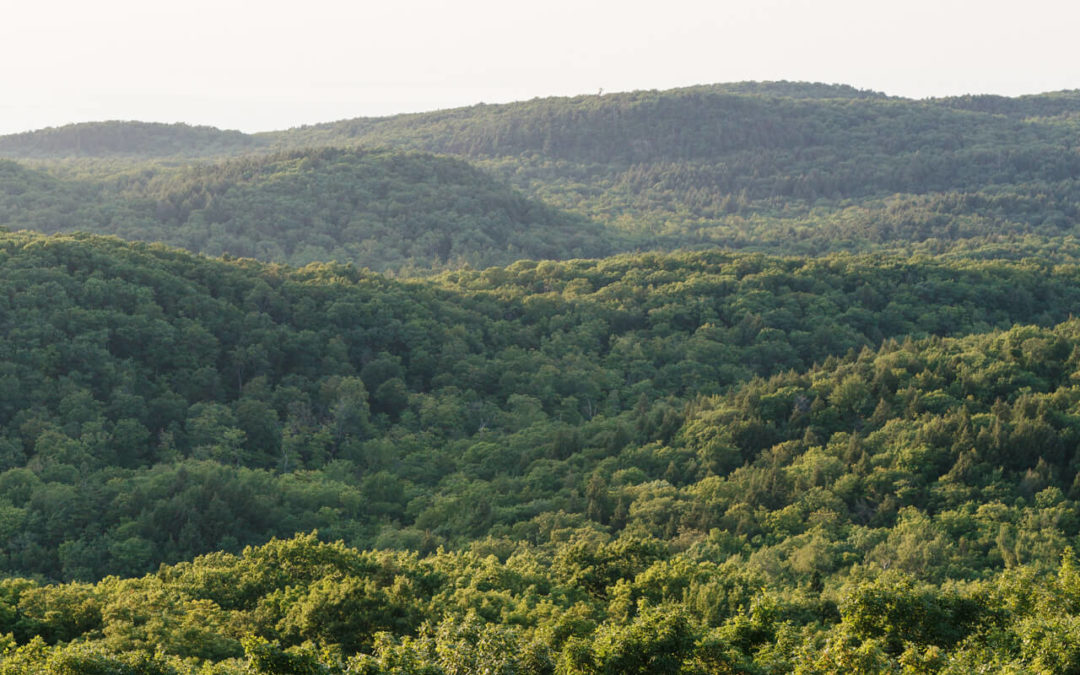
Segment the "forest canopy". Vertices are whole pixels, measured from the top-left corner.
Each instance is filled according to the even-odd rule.
[[[19,163],[0,167],[0,225],[51,232],[80,230],[169,243],[212,255],[227,254],[295,264],[331,260],[395,272],[509,264],[519,258],[566,259],[622,252],[722,247],[778,254],[918,250],[930,252],[985,250],[1040,255],[1075,249],[1080,158],[1080,95],[1064,92],[1014,98],[966,97],[913,101],[837,86],[796,83],[745,83],[528,101],[382,118],[362,118],[250,136],[199,127],[112,122],[65,127],[0,138],[0,154]]]
[[[325,124],[254,136],[204,127],[116,122],[75,125],[0,138],[0,339],[0,673],[328,673],[459,674],[1080,672],[1080,253],[1077,204],[1080,98],[1074,93],[913,101],[843,86],[779,82],[553,99]]]

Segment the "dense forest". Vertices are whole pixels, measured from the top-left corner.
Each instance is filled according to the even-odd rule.
[[[267,145],[258,139],[237,131],[224,131],[212,127],[154,123],[113,121],[65,125],[36,131],[0,136],[0,156],[33,159],[47,158],[98,157],[132,158],[195,157],[242,153],[258,149]]]
[[[307,538],[290,544],[392,566],[385,588],[368,573],[307,571],[328,602],[361,604],[303,609],[315,586],[255,589],[248,604],[159,586],[155,592],[184,621],[191,601],[222,630],[222,645],[165,649],[190,661],[326,659],[318,652],[273,651],[308,641],[336,647],[374,668],[393,651],[455,673],[439,661],[441,632],[497,630],[499,640],[525,640],[552,662],[575,658],[573,669],[627,672],[613,643],[672,616],[650,608],[679,604],[677,646],[653,646],[685,670],[704,658],[785,670],[798,653],[842,634],[855,659],[973,658],[957,645],[1005,605],[971,605],[974,618],[945,637],[847,625],[850,600],[939,603],[941,613],[984,600],[981,588],[1009,570],[1054,571],[1077,532],[1075,466],[1079,327],[1068,318],[1080,308],[1080,267],[1008,262],[837,256],[812,260],[718,253],[647,255],[451,272],[422,282],[398,283],[348,266],[317,264],[301,268],[210,260],[164,248],[97,238],[14,234],[3,240],[5,343],[2,365],[4,569],[13,579],[9,628],[17,644],[39,634],[48,644],[17,652],[31,671],[45,659],[110,659],[129,648],[101,618],[110,593],[129,603],[132,591],[84,584],[115,574],[134,577],[211,550],[240,555],[244,546],[305,530],[366,549],[417,551],[421,559],[323,549]],[[520,564],[565,606],[514,609],[525,587],[480,586],[511,603],[504,608],[442,598],[482,564],[514,577]],[[88,616],[57,633],[37,619],[23,591],[49,606],[51,593],[75,593]],[[399,566],[452,566],[424,584],[430,597],[384,598],[410,575]],[[749,644],[722,641],[766,600],[776,613]],[[280,619],[243,618],[287,590],[275,603]],[[675,574],[655,594],[634,588],[646,578]],[[726,590],[694,601],[685,584]],[[191,627],[184,635],[198,645],[208,637]],[[581,622],[557,629],[564,610]],[[366,601],[341,584],[364,584]],[[168,641],[180,626],[155,628]],[[1028,658],[1007,649],[994,658]],[[895,581],[907,595],[887,595]]]
[[[896,251],[913,245],[928,253],[999,246],[1038,253],[1026,239],[1034,234],[1055,248],[1075,246],[1080,195],[1080,93],[1066,92],[1014,98],[985,96],[911,101],[846,87],[792,83],[742,84],[529,101],[382,118],[363,118],[250,136],[199,127],[114,122],[76,125],[0,138],[0,155],[20,163],[0,166],[0,223],[52,232],[82,230],[183,246],[190,250],[296,264],[330,260],[396,272],[508,264],[519,258],[565,259],[621,252],[723,247],[777,254]]]
[[[396,673],[1080,673],[1080,254],[1076,186],[1080,173],[1080,97],[1073,93],[912,101],[836,85],[747,83],[528,102],[334,123],[253,136],[201,127],[118,122],[76,125],[0,139],[0,270],[0,673]]]
[[[123,172],[102,183],[81,177],[54,176],[45,171],[0,160],[0,224],[44,232],[81,230],[170,244],[210,255],[226,254],[301,265],[317,261],[349,261],[378,271],[470,265],[485,267],[526,258],[572,258],[609,254],[618,237],[605,237],[602,228],[577,215],[560,213],[459,160],[406,152],[323,149],[252,157],[186,167],[142,167]]]
[[[845,87],[777,83],[696,87],[679,90],[554,99],[376,119],[359,119],[272,134],[279,143],[389,145],[449,154],[469,159],[555,206],[582,213],[611,228],[637,235],[648,249],[717,245],[784,253],[859,250],[929,240],[981,240],[994,235],[1076,236],[1077,175],[1080,171],[1080,94],[1069,92],[1017,98],[973,97],[919,101],[891,98]]]

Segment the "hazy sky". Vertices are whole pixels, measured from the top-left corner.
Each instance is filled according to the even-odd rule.
[[[1019,94],[1080,87],[1076,30],[1080,23],[1080,4],[1072,0],[903,0],[711,0],[598,1],[430,0],[243,2],[236,0],[0,0],[0,134],[87,120],[124,119],[205,124],[248,131],[275,129],[365,115],[380,115],[556,95],[662,88],[717,82],[788,79],[842,83],[915,98],[966,93]]]

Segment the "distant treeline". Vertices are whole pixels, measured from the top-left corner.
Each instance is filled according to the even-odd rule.
[[[1080,157],[1080,95],[1070,92],[1016,98],[974,97],[912,101],[836,86],[790,83],[743,84],[541,100],[381,118],[364,118],[252,136],[198,127],[113,122],[65,127],[0,138],[0,156],[21,157],[24,164],[1,167],[0,223],[50,232],[83,230],[180,245],[194,251],[304,264],[317,260],[352,262],[378,270],[411,271],[509,263],[520,258],[564,259],[626,251],[718,246],[785,254],[901,249],[913,244],[967,251],[1007,238],[1043,237],[1053,249],[1077,234]],[[263,158],[223,161],[246,152]],[[453,155],[454,160],[400,151]]]

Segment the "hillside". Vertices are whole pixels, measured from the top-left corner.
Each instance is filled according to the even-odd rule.
[[[3,235],[3,330],[6,337],[0,368],[0,498],[9,500],[4,572],[90,580],[106,573],[138,573],[165,562],[314,528],[354,544],[429,549],[439,544],[461,545],[490,533],[540,539],[551,513],[563,511],[572,522],[586,514],[585,481],[606,458],[621,456],[647,478],[672,480],[688,471],[729,472],[743,460],[692,460],[665,449],[702,396],[717,395],[756,376],[771,376],[906,335],[981,332],[1022,323],[1052,324],[1080,312],[1080,274],[1075,267],[861,258],[783,259],[718,254],[624,257],[592,262],[520,263],[505,269],[450,273],[434,282],[399,284],[349,267],[318,265],[300,269],[206,260],[168,249],[96,238]]]
[[[1016,98],[978,106],[978,99],[949,99],[922,101],[881,97],[833,96],[829,88],[819,95],[787,96],[785,89],[728,89],[722,86],[542,99],[501,105],[483,105],[439,112],[350,120],[266,135],[277,142],[336,145],[352,140],[371,145],[400,145],[442,153],[486,158],[531,155],[581,164],[612,165],[623,168],[631,164],[720,159],[747,151],[774,151],[774,155],[759,158],[759,167],[771,173],[784,171],[810,158],[799,156],[814,149],[821,159],[834,159],[841,150],[858,150],[851,159],[899,160],[921,149],[946,154],[977,150],[980,145],[1001,144],[1014,148],[1054,136],[1045,113],[1080,113],[1080,97],[1046,95],[1051,106]],[[979,177],[953,174],[956,169],[944,169],[938,177],[873,176],[884,186],[904,183],[925,189],[931,181],[954,188],[950,180]],[[847,194],[871,189],[849,187],[850,176],[837,181]],[[966,167],[969,172],[1016,168],[1004,164],[990,167]],[[1020,114],[995,114],[987,111],[1009,106]],[[762,192],[776,186],[763,183]]]
[[[813,261],[718,254],[643,256],[448,273],[435,282],[402,284],[340,266],[285,267],[204,260],[166,248],[88,237],[15,235],[2,238],[5,335],[2,417],[6,468],[0,475],[5,573],[93,581],[110,572],[133,577],[54,586],[12,577],[0,584],[0,633],[8,633],[4,668],[188,673],[215,662],[220,672],[393,672],[405,663],[428,672],[723,672],[964,672],[986,662],[1019,670],[1065,672],[1080,660],[1070,633],[1078,608],[1076,561],[1068,547],[1080,533],[1075,465],[1080,403],[1076,388],[1080,323],[1062,320],[1080,305],[1077,267],[837,256]],[[318,527],[321,537],[375,550],[360,551],[303,537],[245,549],[243,545]],[[207,557],[142,574],[206,551]]]
[[[0,224],[13,229],[31,229],[47,233],[77,230],[122,236],[126,239],[164,242],[211,255],[228,255],[299,264],[335,260],[381,270],[471,265],[484,267],[526,258],[572,258],[607,254],[618,240],[580,216],[565,214],[532,199],[459,160],[407,152],[324,150],[265,155],[182,167],[144,167],[104,179],[71,178],[0,160]]]
[[[835,86],[746,84],[529,101],[388,118],[351,120],[268,135],[276,142],[402,146],[469,158],[548,202],[642,236],[650,245],[664,248],[708,244],[802,253],[941,239],[969,239],[1002,234],[1075,235],[1080,99],[1075,91],[1018,98],[976,97],[919,101],[883,97]]]
[[[256,136],[178,125],[100,123],[1,138],[0,169],[0,366],[0,673],[196,674],[582,674],[1080,672],[1080,175],[1080,94],[907,100],[838,85],[774,82],[553,99],[327,124]]]
[[[158,164],[185,165],[208,153],[279,153],[286,148],[389,148],[457,157],[558,213],[565,223],[556,240],[579,228],[584,239],[602,238],[600,247],[577,241],[566,248],[508,242],[511,253],[502,257],[500,237],[481,225],[484,235],[463,245],[461,255],[444,256],[427,244],[412,252],[391,233],[387,251],[379,247],[386,228],[347,233],[336,223],[309,256],[275,247],[259,228],[245,225],[224,244],[206,245],[216,235],[161,236],[175,227],[145,214],[120,228],[110,222],[128,207],[124,190],[102,197],[105,216],[79,216],[86,225],[71,225],[48,208],[39,214],[2,208],[0,217],[11,223],[17,217],[50,231],[77,229],[120,233],[131,239],[163,240],[196,250],[303,263],[326,255],[383,269],[443,267],[450,259],[475,265],[507,264],[517,257],[564,258],[617,251],[722,247],[786,254],[902,249],[913,245],[928,251],[998,249],[1000,242],[1023,247],[1027,255],[1072,245],[1077,235],[1080,164],[1080,95],[1064,92],[1014,98],[982,96],[914,101],[838,86],[791,83],[746,83],[526,101],[382,118],[362,118],[246,137],[198,128],[106,123],[98,136],[86,125],[0,138],[0,155],[16,156],[3,148],[56,147],[56,152],[25,166],[76,183],[107,183],[124,176],[166,171]],[[318,192],[293,194],[290,207],[274,210],[297,220],[316,218],[327,201]],[[421,202],[431,218],[414,209],[407,218],[442,221],[445,206]],[[100,151],[80,150],[69,141],[75,130],[93,136]],[[198,181],[188,181],[193,194],[169,194],[174,201],[199,201]],[[485,258],[474,251],[495,246],[501,254]],[[353,176],[361,195],[368,189],[364,177]],[[305,198],[322,202],[297,209]],[[143,148],[123,156],[116,148]],[[192,166],[191,174],[216,171]]]

